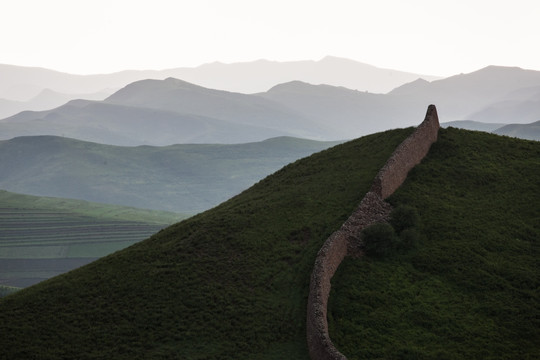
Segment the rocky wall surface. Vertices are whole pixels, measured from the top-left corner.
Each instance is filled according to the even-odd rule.
[[[406,178],[409,171],[420,162],[427,154],[432,143],[436,141],[439,127],[440,127],[435,105],[429,105],[424,121],[418,126],[414,132],[399,145],[375,178],[371,191],[378,193],[384,199],[393,193],[403,182]]]
[[[391,206],[383,200],[390,195],[402,184],[410,170],[422,160],[428,152],[432,143],[436,141],[439,127],[439,123],[436,109],[434,105],[429,105],[425,119],[408,138],[399,145],[375,178],[371,189],[362,200],[359,206],[343,225],[326,240],[317,255],[311,278],[307,310],[307,340],[310,357],[315,360],[342,360],[347,358],[337,350],[329,337],[327,317],[327,307],[331,286],[331,279],[344,258],[354,250],[350,243],[358,242],[362,229],[372,224],[386,220],[391,212]]]

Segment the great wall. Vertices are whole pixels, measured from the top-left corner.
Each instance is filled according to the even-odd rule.
[[[358,207],[345,223],[326,240],[317,255],[311,277],[307,309],[307,342],[311,359],[315,360],[346,359],[333,345],[328,332],[327,307],[331,286],[331,279],[345,256],[354,254],[358,255],[358,247],[353,245],[361,243],[360,234],[364,227],[387,219],[392,209],[384,200],[394,192],[405,180],[409,171],[420,162],[427,154],[432,144],[437,140],[438,132],[440,126],[435,105],[429,105],[424,121],[416,128],[414,132],[399,145],[377,175],[370,190],[365,196]]]

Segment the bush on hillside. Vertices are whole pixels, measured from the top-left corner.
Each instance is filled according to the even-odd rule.
[[[389,255],[395,250],[400,250],[405,251],[415,247],[419,241],[420,237],[420,233],[415,229],[419,221],[419,216],[415,208],[406,205],[402,205],[393,210],[390,215],[389,223],[376,223],[365,228],[362,232],[362,236],[364,243],[364,250],[368,256],[381,257]]]
[[[365,228],[362,232],[362,236],[364,243],[364,248],[365,252],[368,256],[381,257],[388,255],[395,247],[398,240],[395,232],[392,226],[387,223],[376,223]]]
[[[399,244],[398,246],[400,250],[408,250],[416,247],[420,240],[421,235],[420,234],[417,230],[416,228],[410,228],[403,230],[399,235]]]
[[[400,205],[391,211],[389,223],[390,222],[397,234],[401,234],[401,232],[407,229],[413,228],[417,226],[419,221],[419,216],[417,211],[414,207],[405,205]]]

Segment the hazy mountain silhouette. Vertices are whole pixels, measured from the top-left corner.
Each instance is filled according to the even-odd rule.
[[[375,94],[353,90],[345,88],[326,85],[313,85],[296,81],[272,87],[268,92],[257,95],[282,104],[311,119],[320,124],[330,125],[339,132],[338,137],[344,139],[353,138],[392,128],[414,125],[425,109],[425,103],[404,102],[399,98],[381,94]]]
[[[130,84],[105,100],[100,102],[81,100],[74,100],[53,110],[37,112],[22,112],[0,122],[0,139],[9,139],[17,136],[42,135],[55,135],[114,145],[168,145],[180,143],[237,143],[259,141],[278,136],[291,136],[316,139],[332,138],[332,127],[319,125],[310,120],[279,104],[257,96],[208,89],[179,80],[170,78],[165,80],[144,80]]]
[[[441,127],[453,127],[463,129],[478,131],[491,132],[505,125],[498,123],[486,123],[477,121],[467,120],[461,120],[457,121],[453,121],[441,123]]]
[[[23,135],[56,135],[115,145],[168,145],[178,143],[238,143],[256,141],[278,136],[290,136],[323,140],[350,139],[391,128],[410,126],[423,116],[425,104],[436,103],[441,110],[441,121],[470,120],[491,123],[520,123],[536,121],[539,117],[540,71],[491,66],[475,72],[430,82],[420,79],[401,86],[387,94],[377,94],[329,85],[314,85],[299,81],[293,81],[277,85],[265,92],[253,94],[245,94],[207,88],[174,78],[162,80],[142,80],[129,84],[101,102],[74,101],[52,110],[39,112],[23,112],[0,122],[0,140]]]
[[[97,100],[102,100],[111,94],[107,92],[101,92],[86,94],[66,94],[57,92],[50,89],[44,89],[39,94],[27,101],[20,101],[0,99],[0,119],[8,117],[23,111],[38,111],[52,109],[62,105],[74,99]]]
[[[540,141],[540,121],[536,121],[536,122],[528,124],[512,124],[506,125],[493,131],[496,134],[503,135],[525,139],[532,140]]]
[[[176,77],[208,87],[246,93],[253,93],[265,91],[278,84],[297,80],[314,84],[325,84],[378,93],[385,93],[400,85],[421,77],[430,80],[434,80],[441,77],[417,74],[382,68],[351,60],[332,56],[328,56],[318,61],[300,61],[282,62],[263,60],[251,62],[225,64],[217,62],[203,65],[194,69],[185,68],[173,69],[169,71],[170,76]]]
[[[5,140],[20,136],[53,135],[62,136],[105,144],[128,146],[145,145],[154,145],[159,146],[183,143],[238,143],[250,141],[260,141],[274,136],[291,135],[285,131],[275,130],[235,123],[192,114],[181,114],[169,111],[144,108],[140,108],[100,102],[92,102],[81,100],[74,100],[54,110],[38,112],[23,112],[0,122],[0,138]]]
[[[344,138],[355,137],[391,128],[413,125],[416,119],[421,117],[425,104],[435,103],[440,110],[442,121],[471,120],[487,123],[503,123],[488,130],[495,129],[509,123],[526,123],[540,120],[540,72],[515,68],[490,66],[472,73],[459,75],[430,82],[423,79],[419,79],[403,85],[386,94],[375,94],[324,85],[315,86],[297,81],[278,85],[259,96],[274,100],[320,123],[331,124],[342,131],[340,135]]]
[[[468,74],[462,74],[443,79],[430,82],[419,80],[399,87],[390,92],[389,95],[406,101],[436,104],[441,113],[445,115],[446,121],[457,120],[477,120],[472,114],[502,100],[510,94],[518,95],[522,89],[540,86],[540,71],[526,70],[515,67],[490,66]],[[511,119],[487,119],[482,119],[489,122],[511,122]]]
[[[492,104],[470,115],[469,117],[479,121],[490,121],[502,123],[505,122],[511,122],[528,123],[536,121],[540,118],[540,98],[537,100],[513,101],[503,101]]]
[[[7,65],[0,65],[0,120],[24,110],[44,110],[59,106],[71,100],[78,99],[101,100],[115,91],[133,82],[146,79],[164,79],[171,77],[182,79],[205,87],[243,93],[253,93],[265,91],[280,83],[298,80],[315,84],[328,84],[379,93],[385,93],[398,86],[420,77],[432,80],[437,76],[422,75],[381,68],[351,60],[328,56],[318,61],[303,61],[281,62],[262,60],[247,62],[227,64],[217,62],[194,67],[186,67],[162,70],[134,71],[130,70],[108,74],[86,75],[75,75],[42,68]],[[52,101],[38,104],[36,99],[45,89],[63,95]]]
[[[67,94],[83,94],[100,92],[105,90],[110,93],[112,89],[118,89],[129,83],[139,79],[152,77],[156,72],[154,71],[125,71],[111,74],[89,75],[79,75],[69,74],[47,69],[34,67],[27,67],[11,65],[4,65],[0,64],[0,78],[3,80],[0,83],[0,98],[19,101],[27,101],[36,96],[45,89],[50,89],[56,92]]]
[[[480,121],[507,122],[529,123],[534,122],[540,119],[540,86],[529,87],[521,88],[508,94],[499,101],[491,104],[470,115],[473,119]]]
[[[236,143],[258,141],[277,136],[290,136],[321,140],[336,140],[352,138],[392,128],[414,125],[425,109],[425,103],[404,102],[397,98],[327,85],[313,85],[297,81],[279,85],[264,93],[250,95],[206,88],[173,78],[162,80],[141,80],[128,85],[103,101],[97,102],[78,100],[52,110],[39,112],[23,112],[0,122],[0,140],[25,135],[56,135],[114,145],[168,145],[178,143]]]
[[[145,79],[164,79],[168,77],[175,77],[207,87],[244,93],[251,93],[265,91],[278,83],[299,80],[317,84],[322,83],[375,92],[386,92],[402,84],[420,77],[432,80],[437,76],[422,75],[381,68],[351,60],[329,56],[317,61],[302,61],[282,62],[263,60],[227,64],[216,62],[194,67],[184,67],[162,70],[153,70],[139,71],[129,70],[108,74],[86,75],[75,75],[42,68],[10,65],[0,65],[0,98],[11,100],[26,101],[35,96],[44,89],[48,88],[61,93],[92,93],[108,89],[118,89],[132,82]]]
[[[321,134],[332,132],[331,128],[323,124],[317,125],[309,118],[304,117],[277,103],[261,97],[250,95],[206,88],[173,78],[169,78],[165,80],[145,80],[133,83],[120,90],[105,100],[106,103],[116,104],[179,112],[177,113],[194,114],[224,120],[237,124],[261,127],[276,131],[280,131],[296,136],[312,138],[322,138]]]
[[[540,121],[538,121],[526,124],[512,124],[490,123],[485,123],[477,121],[466,120],[462,121],[456,121],[441,123],[441,127],[453,127],[463,129],[488,132],[496,134],[519,138],[523,139],[540,141]]]

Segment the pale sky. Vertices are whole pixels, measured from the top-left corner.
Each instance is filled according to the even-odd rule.
[[[127,69],[163,69],[179,67],[192,67],[215,61],[227,63],[263,59],[279,61],[318,60],[327,55],[347,58],[380,67],[433,75],[446,76],[474,71],[489,65],[517,66],[540,71],[540,1],[535,0],[290,0],[19,0],[0,0],[0,64],[42,67],[77,74],[109,73]]]

